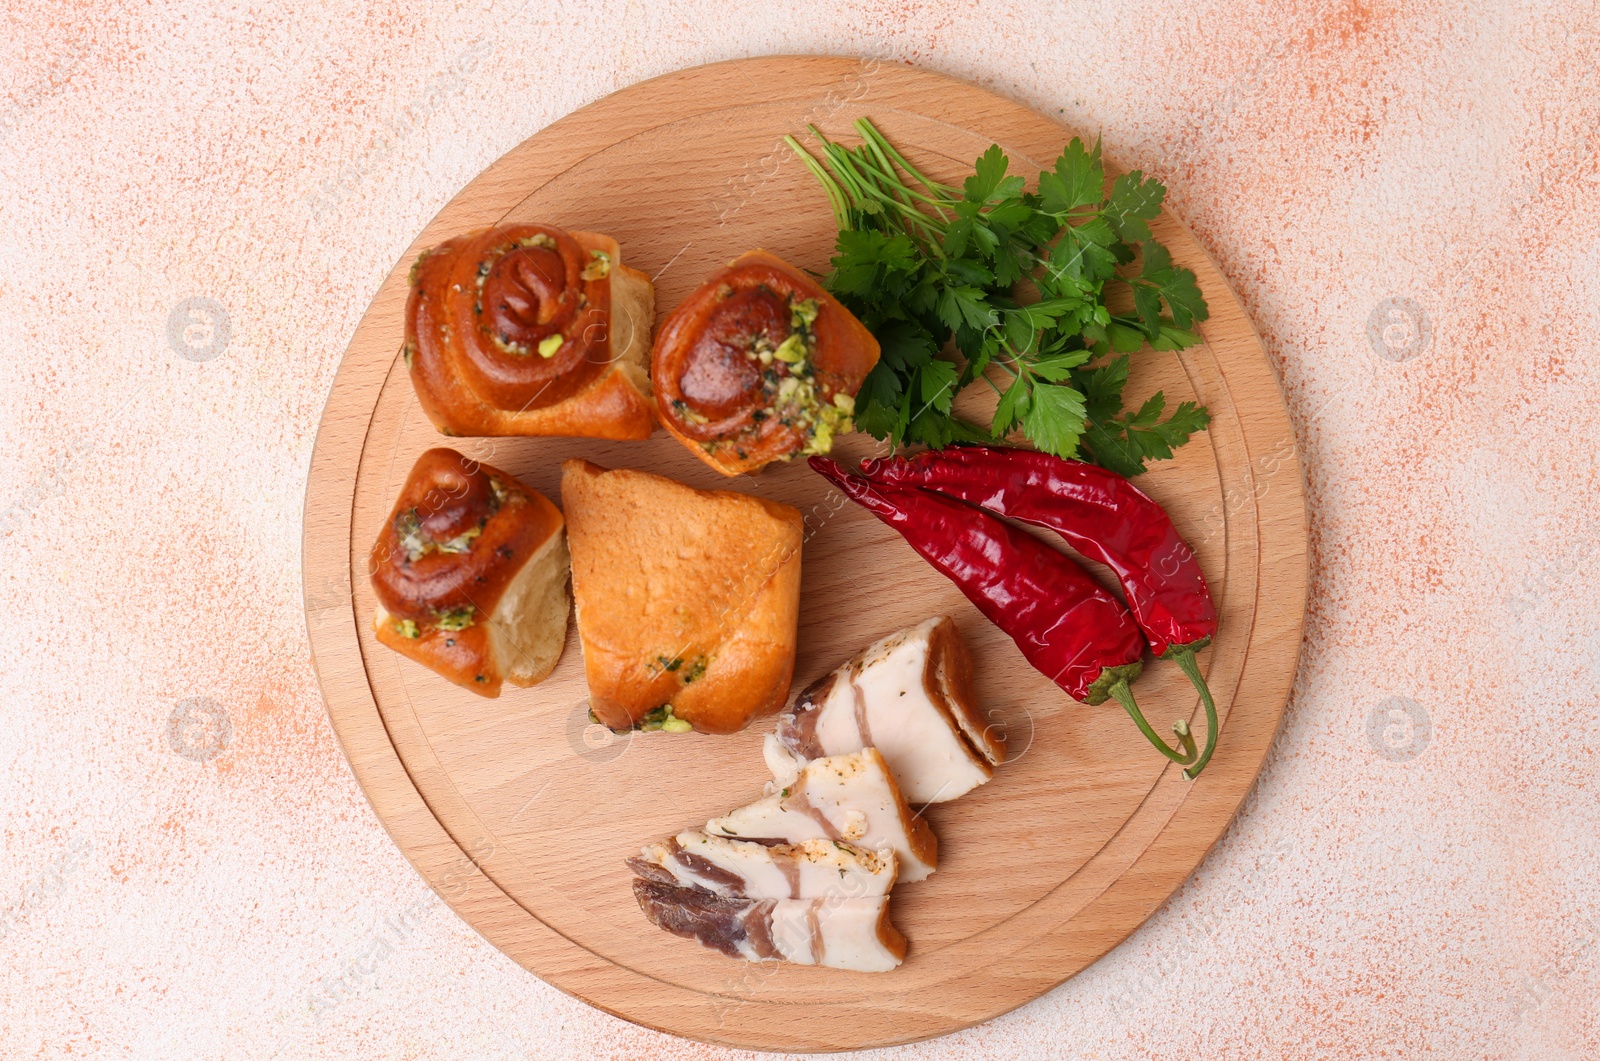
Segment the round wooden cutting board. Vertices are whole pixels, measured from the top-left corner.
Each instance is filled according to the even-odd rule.
[[[492,165],[438,215],[385,280],[350,344],[323,416],[308,488],[304,544],[306,605],[315,661],[334,727],[379,818],[426,879],[469,924],[539,977],[589,1003],[643,1025],[707,1041],[768,1050],[834,1050],[888,1045],[940,1035],[994,1017],[1045,993],[1118,944],[1183,882],[1222,833],[1254,779],[1284,711],[1299,651],[1306,594],[1307,534],[1297,453],[1277,379],[1235,295],[1180,221],[1166,215],[1153,227],[1179,263],[1194,269],[1212,310],[1201,346],[1182,352],[1136,354],[1129,405],[1162,388],[1171,402],[1197,398],[1213,412],[1211,428],[1141,479],[1197,551],[1221,610],[1220,637],[1201,658],[1226,721],[1214,761],[1196,783],[1150,749],[1114,703],[1092,708],[1070,701],[901,540],[799,463],[723,481],[662,431],[642,444],[566,439],[441,439],[421,413],[400,356],[408,268],[417,252],[471,228],[533,220],[616,236],[628,263],[654,276],[659,310],[670,311],[711,269],[756,246],[817,272],[826,270],[835,231],[824,193],[780,140],[814,122],[833,138],[849,138],[851,121],[867,115],[922,169],[956,182],[992,141],[1028,176],[1051,165],[1072,132],[992,92],[909,67],[835,58],[782,57],[723,63],[664,76],[611,95],[554,124]],[[912,947],[905,965],[885,975],[737,961],[650,927],[635,904],[623,860],[641,847],[754,799],[767,779],[759,744],[770,722],[731,737],[651,733],[616,738],[588,722],[581,653],[573,630],[556,672],[543,684],[483,700],[375,643],[365,558],[415,457],[442,443],[507,471],[559,502],[559,462],[574,456],[789,502],[807,515],[796,691],[884,634],[942,612],[954,615],[975,657],[980,703],[1007,735],[1011,759],[985,787],[925,812],[942,842],[939,870],[927,881],[895,888],[892,915]],[[1175,665],[1151,662],[1135,691],[1160,730],[1180,716],[1204,732],[1197,698]],[[881,449],[870,437],[849,435],[835,450],[846,462]]]

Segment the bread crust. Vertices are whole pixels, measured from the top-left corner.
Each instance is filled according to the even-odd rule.
[[[426,451],[416,462],[370,552],[369,569],[378,604],[372,621],[377,641],[463,687],[487,697],[497,697],[505,680],[526,687],[553,671],[564,642],[569,606],[563,516],[549,500],[504,472],[443,447]],[[471,534],[462,551],[439,549],[440,541],[457,542]],[[453,613],[470,622],[464,628],[446,618]]]
[[[791,684],[796,646],[803,524],[800,513],[791,506],[728,491],[701,491],[663,477],[635,470],[608,470],[582,459],[563,463],[562,498],[568,521],[574,596],[592,710],[602,723],[618,730],[629,728],[654,709],[671,704],[673,715],[705,733],[732,733],[782,706]]]
[[[621,247],[609,236],[587,232],[567,232],[551,226],[523,225],[469,233],[422,254],[415,265],[407,308],[405,355],[420,404],[436,428],[445,435],[498,436],[567,436],[630,440],[648,439],[654,428],[654,409],[646,366],[654,315],[654,290],[648,276],[621,263]],[[511,355],[493,345],[494,337],[484,331],[482,276],[521,241],[546,237],[573,262],[593,261],[594,251],[608,256],[611,268],[606,276],[587,280],[569,268],[573,299],[557,317],[528,329],[535,338],[558,327],[573,331],[550,360],[533,350]]]

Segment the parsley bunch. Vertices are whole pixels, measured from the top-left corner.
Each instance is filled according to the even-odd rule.
[[[1076,137],[1030,193],[997,144],[985,151],[960,189],[930,180],[909,164],[868,120],[854,123],[863,143],[848,149],[809,127],[821,146],[821,163],[792,137],[785,137],[828,194],[839,229],[827,287],[877,336],[883,355],[856,397],[856,425],[897,448],[911,442],[938,448],[960,441],[996,441],[1018,430],[1040,450],[1066,457],[1080,456],[1126,476],[1139,475],[1148,459],[1164,459],[1210,421],[1206,409],[1184,401],[1164,419],[1165,397],[1159,391],[1132,413],[1122,407],[1130,355],[1146,346],[1174,351],[1201,341],[1189,327],[1209,314],[1191,271],[1174,265],[1167,249],[1152,238],[1148,222],[1159,214],[1165,186],[1135,170],[1117,177],[1107,194],[1098,141],[1091,151]],[[987,430],[951,413],[956,393],[979,380],[994,388],[1000,400]],[[1112,311],[1106,294],[1119,288],[1126,310]]]

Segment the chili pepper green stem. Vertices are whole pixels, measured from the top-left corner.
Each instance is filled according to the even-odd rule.
[[[1207,735],[1204,750],[1196,761],[1184,771],[1186,777],[1193,779],[1203,770],[1209,761],[1215,748],[1218,731],[1218,721],[1215,703],[1211,692],[1198,666],[1194,645],[1170,646],[1162,658],[1174,660],[1188,677],[1199,693],[1205,711],[1207,723]]]
[[[1118,680],[1109,687],[1108,694],[1121,704],[1146,738],[1153,746],[1172,761],[1185,767],[1196,760],[1196,746],[1186,722],[1179,720],[1173,727],[1183,751],[1174,750],[1165,743],[1145,718],[1135,700],[1126,680]]]

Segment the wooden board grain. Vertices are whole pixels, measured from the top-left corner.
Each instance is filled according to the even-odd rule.
[[[570,456],[655,471],[701,487],[727,487],[789,502],[808,516],[796,690],[886,632],[943,611],[955,615],[976,658],[979,697],[1007,736],[1013,760],[984,788],[926,812],[941,840],[941,867],[928,881],[895,889],[894,919],[912,942],[908,962],[890,975],[739,963],[649,927],[635,905],[622,861],[640,846],[754,798],[765,780],[758,727],[733,737],[651,734],[616,739],[589,724],[576,634],[549,681],[484,701],[375,644],[364,558],[415,456],[442,441],[422,415],[399,357],[407,270],[417,251],[470,228],[530,219],[615,235],[628,263],[655,276],[659,309],[670,310],[709,270],[757,245],[813,270],[825,270],[834,232],[824,196],[780,140],[811,123],[844,138],[853,119],[869,115],[918,166],[950,181],[992,141],[1003,145],[1019,173],[1048,167],[1072,132],[994,93],[911,67],[828,57],[780,57],[723,63],[676,73],[620,91],[554,124],[495,163],[440,212],[384,282],[351,342],[327,405],[313,459],[305,512],[305,600],[316,665],[333,724],[377,815],[429,883],[485,937],[550,984],[637,1023],[707,1041],[768,1050],[834,1050],[895,1044],[947,1033],[1014,1009],[1075,974],[1122,940],[1182,883],[1221,834],[1252,783],[1283,714],[1298,656],[1305,605],[1307,536],[1300,469],[1278,381],[1237,299],[1188,231],[1170,214],[1153,226],[1179,262],[1195,270],[1212,310],[1202,347],[1138,357],[1128,396],[1202,400],[1214,414],[1213,426],[1139,483],[1167,507],[1201,559],[1222,613],[1219,638],[1201,658],[1226,721],[1215,761],[1194,784],[1150,750],[1118,708],[1078,706],[1025,663],[1013,645],[895,536],[799,464],[723,481],[661,431],[642,444],[560,439],[458,439],[450,443],[558,499],[558,464]],[[1150,664],[1136,690],[1160,729],[1181,715],[1203,732],[1197,699],[1175,666]],[[846,460],[879,450],[859,434],[837,447]]]

